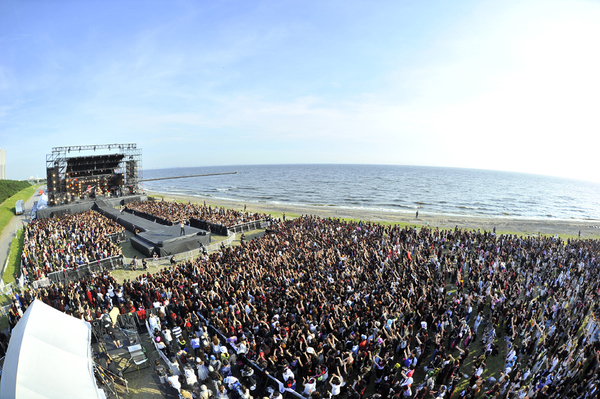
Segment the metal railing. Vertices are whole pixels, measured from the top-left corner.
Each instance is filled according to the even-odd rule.
[[[104,237],[114,243],[117,244],[127,241],[127,236],[124,230],[119,232],[110,234],[106,234]]]
[[[48,278],[44,278],[44,279],[37,280],[32,282],[32,287],[36,289],[43,287],[49,286],[52,282],[53,281]]]
[[[147,258],[137,261],[136,268],[140,269],[143,265],[145,259],[148,269],[155,268],[168,267],[171,263],[172,257],[177,262],[185,261],[197,258],[201,253],[201,249],[200,248],[189,251],[169,256],[154,258]],[[232,243],[236,238],[236,234],[232,234],[224,240],[205,247],[207,252],[212,252],[219,251],[222,246],[226,247],[232,244]],[[124,267],[128,267],[133,259],[134,258],[124,258]]]
[[[12,283],[6,284],[2,281],[4,280],[0,280],[0,294],[5,295],[12,295],[17,285],[16,281],[10,282]]]
[[[254,230],[262,228],[263,223],[267,223],[268,222],[264,219],[259,219],[261,220],[255,220],[248,222],[241,223],[233,226],[228,227],[228,230],[229,234],[241,233],[242,232]]]
[[[268,373],[266,369],[264,369],[255,362],[244,357],[242,358],[237,358],[254,369],[255,375],[261,381],[256,385],[262,387],[256,391],[265,392],[268,387],[271,386],[278,387],[283,386],[283,383]],[[210,336],[216,335],[222,343],[235,352],[237,352],[237,347],[228,342],[226,337],[207,319],[198,311],[197,314],[200,320],[204,321]],[[283,399],[307,399],[299,393],[285,388],[282,394]]]
[[[45,277],[56,283],[60,282],[63,283],[81,279],[83,277],[106,270],[113,270],[123,266],[123,256],[114,256],[83,265],[79,266],[75,269],[66,269],[50,273]]]
[[[222,246],[228,247],[236,238],[236,234],[234,233],[230,235],[229,234],[228,238],[220,242],[212,244],[207,247],[207,251],[210,252],[218,251],[221,247]]]
[[[8,316],[10,310],[12,306],[13,305],[7,305],[0,307],[0,315],[3,316]]]

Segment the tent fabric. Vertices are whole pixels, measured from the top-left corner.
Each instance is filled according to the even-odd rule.
[[[37,209],[41,209],[48,208],[48,197],[46,194],[42,194],[39,199],[37,205]]]
[[[0,398],[62,398],[101,398],[94,376],[91,348],[91,326],[86,322],[63,313],[45,304],[41,301],[35,300],[26,311],[13,330],[6,355],[0,386]]]

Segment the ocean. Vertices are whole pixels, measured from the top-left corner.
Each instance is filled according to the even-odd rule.
[[[159,169],[143,171],[143,179],[201,174],[234,172],[238,174],[153,181],[143,183],[143,189],[155,192],[232,200],[244,203],[261,203],[295,205],[303,205],[410,213],[465,216],[519,218],[547,220],[600,220],[600,183],[537,175],[497,171],[453,168],[412,166],[375,165],[303,164],[299,165],[247,165]]]

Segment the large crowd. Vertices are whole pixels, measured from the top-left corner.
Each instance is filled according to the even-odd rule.
[[[148,201],[129,203],[125,208],[146,213],[146,214],[162,218],[174,224],[194,218],[209,223],[229,227],[247,222],[269,218],[266,214],[242,211],[226,208],[213,207],[210,205],[167,201]]]
[[[33,220],[26,225],[24,235],[24,245],[21,257],[22,265],[22,273],[31,281],[41,279],[49,273],[70,268],[72,269],[90,262],[121,255],[121,249],[119,245],[111,240],[106,236],[124,231],[124,227],[94,211],[89,211],[79,214],[66,215],[59,217]]]
[[[160,307],[159,317],[152,325],[166,355],[197,366],[199,383],[223,379],[229,382],[215,385],[216,396],[232,399],[252,395],[247,382],[227,360],[230,355],[247,358],[281,381],[280,391],[293,390],[309,398],[346,397],[350,399],[451,398],[585,398],[597,395],[600,347],[598,317],[600,243],[596,240],[570,240],[533,236],[526,237],[460,229],[448,230],[404,228],[307,216],[274,224],[265,236],[180,264],[118,284],[108,272],[68,285],[29,290],[13,301],[15,325],[18,315],[36,297],[56,308],[90,321],[117,305],[123,313]],[[235,350],[222,350],[224,344],[217,336],[209,337],[200,315],[218,329]]]

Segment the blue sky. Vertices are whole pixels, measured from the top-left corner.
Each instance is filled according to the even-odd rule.
[[[388,2],[226,1],[5,1],[0,2],[0,147],[7,150],[7,178],[19,179],[45,173],[45,157],[53,146],[134,142],[142,149],[145,169],[184,166],[281,163],[358,163],[428,165],[518,171],[600,181],[597,164],[600,127],[600,53],[596,42],[600,34],[600,4],[596,1],[392,1]]]

